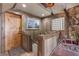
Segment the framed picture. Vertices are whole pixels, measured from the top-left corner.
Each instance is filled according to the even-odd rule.
[[[40,29],[40,23],[41,23],[39,19],[35,18],[27,18],[26,25],[28,30],[29,29]]]

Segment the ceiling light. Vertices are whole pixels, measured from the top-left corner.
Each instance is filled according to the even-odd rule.
[[[24,8],[27,7],[26,4],[22,4],[22,5]]]
[[[20,12],[13,12],[16,14],[20,14]]]
[[[42,14],[42,16],[45,16],[45,14]]]

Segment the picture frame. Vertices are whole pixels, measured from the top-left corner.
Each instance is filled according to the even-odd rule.
[[[26,29],[40,29],[41,23],[41,21],[39,19],[35,18],[30,18],[28,17],[26,21]]]

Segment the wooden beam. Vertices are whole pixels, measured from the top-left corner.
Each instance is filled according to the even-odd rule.
[[[67,36],[68,39],[69,37],[69,14],[67,10],[65,9],[64,8],[65,18],[65,28],[66,26],[65,32]]]
[[[76,6],[71,8],[67,10],[66,10],[69,14],[69,16],[74,16],[71,14],[73,14],[72,10],[73,12],[75,8],[76,10],[76,14],[79,14],[79,5]],[[63,11],[62,13],[58,13],[53,15],[49,15],[41,18],[41,19],[54,17],[56,16],[57,17],[61,17],[65,16],[65,13]]]
[[[15,8],[17,4],[18,3],[14,3],[14,5],[10,8],[11,10]]]
[[[43,17],[41,19],[47,18],[51,18],[54,17],[52,18],[60,17],[64,17],[66,15],[63,13],[60,13],[56,14]]]
[[[21,10],[17,10],[19,9],[15,10],[14,9],[11,11],[19,12],[23,13],[31,17],[33,17],[41,19],[41,17],[33,15],[33,14],[25,12]]]

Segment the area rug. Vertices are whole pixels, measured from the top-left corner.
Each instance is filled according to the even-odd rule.
[[[79,56],[79,47],[75,45],[65,45],[61,43],[62,44],[60,44],[56,47],[54,51],[52,51],[51,56]]]

